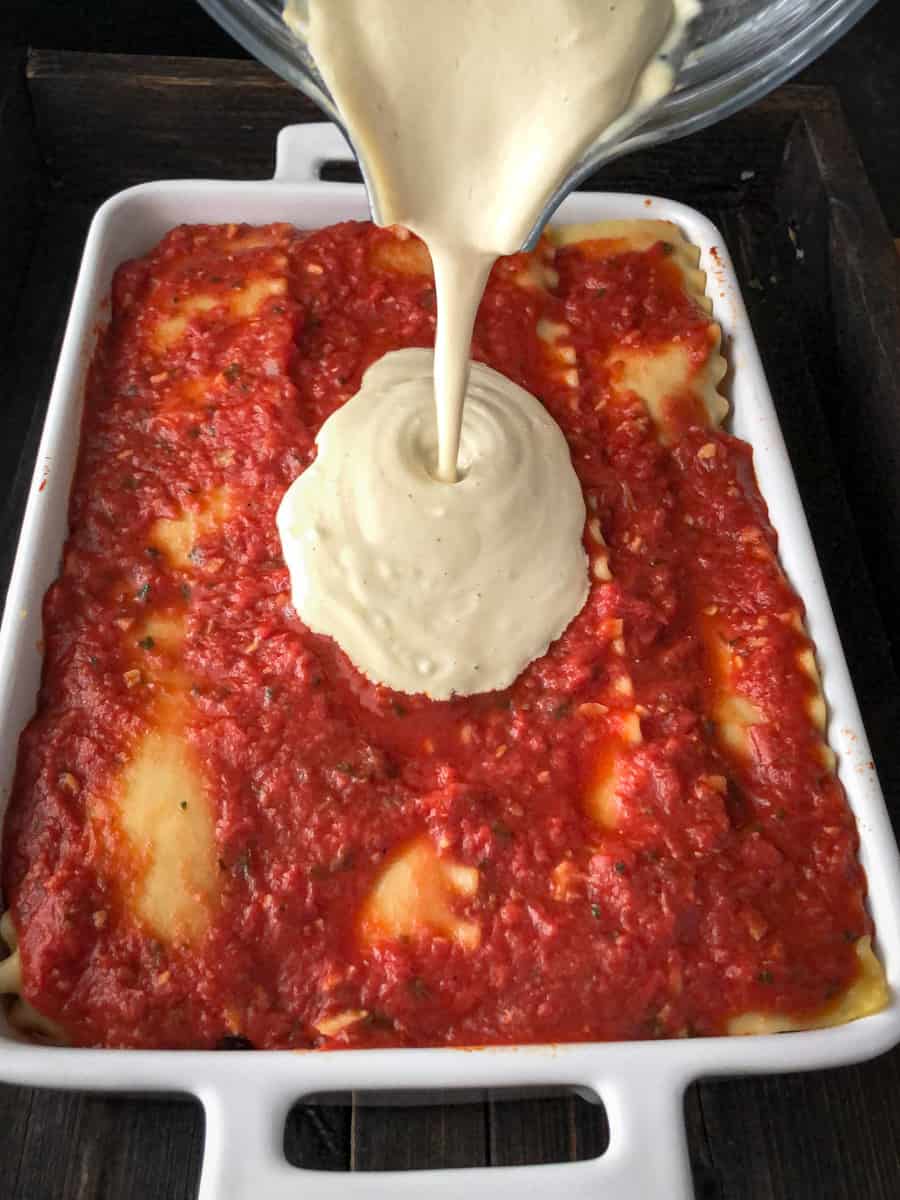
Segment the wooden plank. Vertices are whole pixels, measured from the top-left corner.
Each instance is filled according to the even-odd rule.
[[[445,1104],[383,1107],[368,1105],[364,1094],[354,1096],[351,1136],[351,1169],[357,1171],[410,1170],[442,1167],[451,1168],[486,1165],[489,1161],[486,1109],[484,1103]]]
[[[29,55],[28,78],[42,150],[57,181],[84,196],[104,196],[126,185],[151,179],[184,177],[251,178],[271,175],[275,134],[284,124],[322,119],[317,109],[305,97],[258,64],[238,61],[121,55],[103,55],[37,50]],[[703,138],[668,144],[609,165],[594,186],[661,193],[680,199],[702,195],[717,203],[739,204],[776,171],[786,132],[804,111],[829,108],[828,88],[787,88],[704,133]],[[186,112],[190,112],[190,136],[186,136]],[[753,169],[755,182],[740,178]]]
[[[605,1108],[598,1102],[580,1099],[575,1097],[572,1118],[574,1130],[574,1160],[597,1158],[605,1153],[609,1146],[610,1132]]]
[[[900,724],[900,691],[883,622],[879,616],[878,590],[868,569],[872,560],[863,558],[850,501],[842,483],[834,441],[819,399],[821,382],[812,345],[822,336],[820,326],[804,323],[804,305],[799,290],[816,284],[796,277],[806,266],[796,262],[786,223],[774,208],[749,206],[737,213],[723,211],[715,215],[735,259],[752,323],[846,653],[888,805],[900,828],[900,754],[895,733]],[[814,239],[806,242],[810,258],[818,253]],[[839,359],[827,366],[836,375],[841,369]]]
[[[864,1066],[823,1073],[703,1084],[700,1095],[714,1184],[720,1189],[710,1194],[720,1200],[846,1200],[895,1200],[900,1193],[900,1157],[897,1153],[900,1119],[895,1101],[900,1087],[900,1056],[895,1053]]]
[[[716,214],[741,276],[749,311],[850,664],[865,721],[895,824],[900,816],[900,755],[895,734],[900,722],[900,696],[871,581],[863,561],[825,416],[818,402],[817,374],[804,339],[810,339],[813,317],[798,298],[798,288],[816,285],[794,277],[794,246],[774,204]],[[893,1148],[896,1132],[883,1131],[884,1142],[870,1136],[865,1122],[878,1110],[883,1089],[895,1086],[900,1052],[850,1072],[829,1072],[800,1077],[699,1084],[687,1107],[695,1179],[701,1200],[828,1200],[853,1196],[855,1200],[881,1200],[900,1194],[900,1164]],[[872,1168],[864,1175],[852,1164],[865,1156]],[[855,1101],[849,1102],[848,1080],[858,1089]],[[890,1125],[894,1115],[880,1112],[882,1125]],[[812,254],[817,246],[811,235],[807,244]]]
[[[884,514],[900,512],[900,268],[883,214],[869,186],[858,186],[863,167],[843,120],[824,121],[818,113],[803,122],[812,159],[828,198],[828,276],[831,317],[830,337],[839,366],[832,379],[839,395],[832,400],[842,470],[864,552],[870,564],[885,623],[891,630],[896,661],[900,662],[900,624],[895,620],[900,607],[900,545],[897,538],[885,537]]]
[[[0,7],[0,44],[38,45],[105,52],[119,52],[138,54],[219,55],[227,57],[243,57],[245,52],[198,4],[177,0],[157,0],[149,4],[142,0],[93,0],[77,3],[67,0],[4,0]]]
[[[59,205],[47,216],[23,286],[18,314],[13,326],[11,350],[4,372],[4,402],[0,416],[0,477],[6,482],[0,514],[0,594],[5,594],[55,368],[84,239],[92,211],[92,205]]]
[[[258,64],[238,61],[32,51],[29,57],[28,78],[40,143],[52,174],[63,184],[91,197],[103,197],[125,186],[155,178],[201,177],[250,178],[271,176],[274,164],[275,133],[285,124],[323,119],[311,102]]]
[[[829,84],[836,88],[855,143],[859,148],[869,184],[876,194],[893,230],[900,234],[900,7],[895,3],[876,3],[859,23],[823,56],[808,66],[800,78],[809,83]]]
[[[137,1100],[0,1087],[0,1112],[12,1114],[17,1140],[8,1144],[18,1148],[18,1162],[4,1158],[5,1195],[14,1200],[119,1200],[125,1197],[143,1200],[194,1200],[198,1186],[203,1123],[199,1105],[187,1102]]]
[[[138,0],[91,0],[90,4],[51,0],[38,4],[31,0],[6,0],[0,7],[0,43],[120,53],[198,55],[245,57],[245,52],[195,4],[185,4],[184,0],[161,0],[149,5]],[[900,89],[900,10],[895,3],[877,3],[859,24],[798,78],[805,82],[837,86],[868,169],[894,228],[900,230]]]
[[[720,1176],[713,1158],[710,1133],[705,1125],[698,1084],[687,1089],[684,1108],[687,1135],[690,1157],[695,1200],[723,1200],[723,1193],[720,1181]]]
[[[0,1160],[3,1164],[6,1184],[14,1198],[18,1187],[17,1183],[26,1157],[26,1139],[34,1098],[38,1093],[31,1089],[0,1085]]]
[[[573,1161],[577,1154],[574,1107],[576,1102],[572,1097],[533,1099],[503,1099],[502,1093],[492,1093],[488,1107],[489,1159],[492,1165],[504,1166]]]
[[[37,145],[25,80],[25,56],[23,51],[0,48],[0,215],[0,262],[2,266],[3,287],[0,291],[0,363],[4,353],[8,351],[8,338],[19,303],[21,289],[39,225],[42,219],[46,193],[46,180]]]
[[[507,1099],[502,1092],[491,1092],[488,1109],[490,1163],[498,1166],[534,1164],[575,1161],[599,1157],[608,1146],[609,1134],[605,1111],[600,1103],[591,1103],[575,1095],[539,1098]]]
[[[295,1166],[318,1170],[345,1171],[350,1169],[352,1110],[350,1098],[343,1104],[328,1103],[323,1105],[311,1097],[294,1106],[288,1116],[284,1139],[284,1150],[287,1161]]]
[[[599,182],[674,194],[708,211],[721,223],[738,264],[878,759],[890,798],[900,797],[896,749],[897,691],[828,435],[843,435],[830,398],[838,394],[833,372],[852,361],[851,333],[834,338],[831,288],[846,236],[859,237],[861,175],[851,162],[847,182],[824,189],[814,145],[829,162],[833,152],[815,130],[816,119],[827,129],[840,117],[828,91],[786,89],[779,97],[692,142],[667,148],[655,167],[636,155]],[[299,100],[291,90],[249,63],[244,83],[234,82],[245,65],[191,64],[191,78],[181,85],[177,61],[140,83],[145,60],[120,62],[90,81],[98,61],[36,55],[32,62],[31,90],[43,139],[52,148],[62,204],[51,214],[30,272],[15,337],[20,359],[9,392],[16,407],[4,428],[2,470],[31,418],[26,454],[32,455],[90,203],[67,206],[79,187],[79,144],[89,170],[83,194],[90,197],[140,179],[166,174],[265,175],[271,170],[271,135],[294,113]],[[898,1094],[898,1057],[894,1055],[854,1071],[795,1079],[704,1084],[690,1092],[686,1109],[700,1200],[780,1196],[808,1200],[854,1195],[855,1200],[882,1200],[900,1195],[895,1151],[900,1133],[890,1099]],[[6,1164],[21,1162],[12,1200],[42,1200],[42,1196],[128,1196],[130,1200],[190,1195],[177,1180],[195,1179],[201,1121],[195,1108],[183,1104],[70,1097],[0,1088],[0,1151]],[[575,1121],[575,1147],[565,1100],[561,1108],[487,1114],[480,1104],[450,1110],[358,1108],[352,1123],[348,1109],[326,1114],[310,1104],[295,1110],[284,1137],[289,1158],[330,1169],[469,1164],[518,1160],[533,1140],[540,1155],[582,1153],[589,1144],[603,1146],[596,1123]],[[860,288],[877,294],[861,252],[846,283],[845,313]],[[808,260],[798,263],[784,218],[797,208]],[[127,95],[133,127],[106,111]],[[13,491],[20,497],[32,464],[27,463]],[[860,321],[878,314],[868,301],[859,307]],[[120,145],[103,141],[109,119]],[[797,1154],[821,1164],[807,1172]],[[830,403],[825,417],[817,408],[820,395]],[[106,1148],[86,1154],[81,1142]],[[884,386],[864,376],[859,386]]]

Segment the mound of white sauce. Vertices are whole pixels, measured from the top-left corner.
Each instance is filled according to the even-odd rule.
[[[277,523],[291,577],[293,606],[310,630],[333,637],[360,671],[373,682],[440,700],[509,686],[528,663],[543,654],[583,606],[588,592],[588,564],[581,540],[586,516],[581,489],[560,428],[535,398],[500,374],[481,364],[472,363],[461,432],[458,483],[437,480],[437,438],[433,385],[434,357],[430,350],[408,349],[389,353],[366,371],[360,391],[325,422],[318,436],[316,461],[290,486],[278,510]]]
[[[696,0],[389,0],[285,0],[285,21],[307,42],[362,162],[381,222],[402,224],[423,237],[432,255],[437,299],[436,350],[392,353],[368,371],[360,393],[322,427],[317,462],[290,488],[279,510],[279,526],[297,611],[310,628],[332,636],[366,677],[395,689],[440,699],[505,687],[563,631],[587,598],[583,502],[562,434],[537,401],[492,370],[468,364],[473,321],[493,261],[520,248],[546,202],[594,139],[626,127],[674,85],[671,55],[699,8]]]

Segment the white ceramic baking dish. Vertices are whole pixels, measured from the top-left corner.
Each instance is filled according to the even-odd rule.
[[[778,1036],[502,1048],[240,1053],[79,1050],[27,1045],[0,1029],[0,1078],[11,1083],[61,1088],[184,1093],[200,1098],[207,1120],[200,1200],[284,1200],[301,1194],[310,1200],[364,1196],[373,1200],[466,1195],[500,1200],[563,1194],[574,1200],[609,1196],[621,1200],[685,1200],[692,1192],[682,1109],[684,1087],[701,1076],[793,1071],[836,1066],[876,1055],[900,1041],[900,863],[835,624],[757,350],[728,253],[716,228],[698,212],[666,200],[628,195],[575,194],[563,202],[559,221],[652,217],[673,220],[698,247],[733,373],[731,429],[754,446],[757,476],[781,540],[782,562],[807,604],[810,631],[817,645],[830,712],[830,742],[839,755],[840,774],[859,826],[878,944],[894,997],[887,1011],[839,1028]],[[102,205],[89,232],[45,425],[0,632],[0,783],[8,796],[20,730],[33,712],[40,671],[41,600],[60,562],[70,484],[78,445],[83,380],[114,269],[122,260],[146,252],[170,227],[183,222],[290,222],[310,228],[368,215],[361,185],[326,183],[318,178],[322,162],[350,157],[346,144],[333,125],[306,125],[284,129],[278,139],[276,177],[266,182],[155,182],[121,192]],[[320,1092],[550,1087],[572,1087],[601,1097],[612,1133],[608,1151],[600,1159],[573,1164],[350,1176],[294,1169],[283,1160],[282,1144],[285,1115],[298,1098]]]

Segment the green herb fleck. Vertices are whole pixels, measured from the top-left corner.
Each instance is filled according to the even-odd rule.
[[[241,374],[242,368],[240,364],[236,362],[233,362],[226,367],[223,373],[224,377],[230,382],[232,382]]]
[[[151,636],[147,636],[139,640],[138,645],[141,649],[149,651],[153,649],[155,645],[155,639]]]
[[[495,836],[502,840],[509,840],[513,835],[512,830],[501,819],[493,823],[491,827]]]
[[[181,800],[179,804],[181,811],[186,811],[188,807],[188,802],[185,800]]]
[[[768,970],[763,970],[757,974],[757,982],[764,984],[771,984],[775,981],[772,972]]]
[[[595,293],[598,298],[603,298],[606,294],[608,289],[604,286],[599,286],[595,289]]]
[[[593,918],[598,919],[601,917],[601,909],[600,905],[596,903],[592,903],[590,907],[591,907],[591,913]]]
[[[368,1014],[364,1019],[364,1023],[368,1026],[388,1030],[392,1030],[394,1026],[393,1020],[387,1015],[381,1012],[373,1011]]]
[[[651,1037],[658,1038],[664,1036],[665,1026],[660,1016],[656,1011],[648,1014],[645,1020],[645,1025]]]
[[[160,557],[161,551],[156,547],[151,545],[146,547],[146,552],[150,557],[155,558]]]
[[[566,716],[569,712],[571,708],[571,704],[568,700],[557,705],[553,710],[552,714],[553,718],[559,720]]]
[[[675,247],[673,243],[666,241],[661,241],[661,248],[664,255],[670,255],[674,253]]]
[[[144,602],[148,599],[150,592],[150,583],[144,583],[138,590],[135,595],[137,600]]]
[[[857,939],[857,935],[854,931],[850,930],[843,930],[843,939],[849,943],[854,943]]]
[[[625,873],[627,868],[625,863],[621,861],[617,861],[614,866],[616,873],[621,875]]]
[[[180,586],[180,591],[182,596],[185,600],[189,600],[191,596],[191,590],[190,585],[186,583],[182,583]]]

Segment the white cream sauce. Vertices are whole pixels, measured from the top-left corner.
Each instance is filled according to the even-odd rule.
[[[538,454],[524,456],[502,439],[512,437],[520,416],[494,417],[487,445],[474,432],[468,453],[479,487],[458,478],[464,405],[472,403],[469,354],[475,316],[493,260],[520,249],[546,203],[589,145],[667,93],[674,80],[664,54],[675,45],[698,8],[695,0],[296,0],[287,0],[284,19],[304,37],[363,163],[381,223],[409,227],[427,243],[434,264],[438,313],[433,381],[396,363],[384,374],[368,372],[362,393],[328,421],[320,434],[320,457],[328,446],[328,462],[291,487],[279,521],[299,615],[310,626],[332,635],[363,673],[400,690],[443,696],[503,687],[548,646],[581,607],[587,590],[585,564],[571,505],[552,517],[541,511],[578,486],[567,454],[553,454],[551,481]],[[425,441],[399,443],[414,395],[418,407],[426,391],[436,405],[436,465],[420,469],[415,505],[398,506],[392,489],[413,471],[406,454]],[[370,530],[392,530],[398,554],[411,556],[401,589],[375,583],[381,551],[365,541]],[[334,556],[345,568],[309,572],[313,558],[303,531],[317,526],[346,538]],[[514,495],[523,510],[504,528],[486,511],[473,526],[477,505],[492,506]],[[338,526],[321,523],[336,491],[361,506],[353,520],[347,508]],[[477,529],[479,538],[491,529],[493,564],[480,549],[471,563],[456,552]],[[528,587],[514,587],[504,564],[530,562]],[[553,572],[580,555],[578,572],[565,575],[565,601]],[[381,424],[370,421],[365,405],[377,403]],[[377,472],[359,456],[377,450]],[[491,396],[507,394],[495,375]],[[334,448],[334,422],[346,449]],[[546,608],[535,597],[561,595]],[[417,408],[416,427],[424,429],[425,415]],[[565,547],[548,540],[567,536]]]
[[[389,353],[366,371],[360,392],[329,418],[318,434],[316,460],[289,488],[278,511],[278,527],[291,576],[293,604],[311,630],[333,636],[368,678],[398,690],[442,699],[510,685],[527,663],[544,652],[582,606],[588,591],[587,561],[581,540],[586,516],[582,494],[561,429],[537,400],[502,375],[481,364],[472,364],[463,421],[457,484],[436,481],[437,439],[432,383],[434,360],[431,350],[409,349]],[[540,613],[539,627],[528,617]]]

